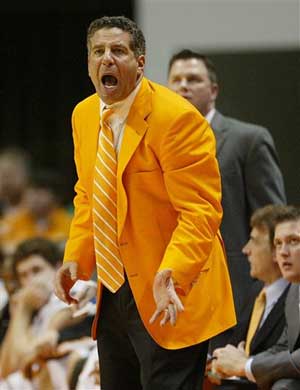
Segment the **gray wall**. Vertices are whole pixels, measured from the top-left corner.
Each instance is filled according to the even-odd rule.
[[[252,49],[286,49],[299,47],[299,0],[136,0],[136,19],[143,29],[147,40],[147,65],[146,72],[147,76],[155,81],[163,83],[166,81],[166,70],[168,61],[173,52],[185,46],[199,48],[204,52],[217,51],[236,51]]]
[[[169,59],[173,53],[183,48],[191,48],[209,55],[216,65],[220,84],[220,94],[216,105],[223,113],[243,120],[260,124],[268,128],[272,134],[276,144],[284,177],[289,203],[300,204],[300,83],[299,60],[300,56],[299,43],[299,1],[293,0],[180,0],[137,0],[136,18],[145,33],[147,42],[147,59],[146,74],[150,79],[165,84],[167,77],[167,68]]]

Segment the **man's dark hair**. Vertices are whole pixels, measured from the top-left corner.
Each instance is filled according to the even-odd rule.
[[[52,193],[55,199],[59,204],[65,200],[65,195],[63,181],[62,177],[60,176],[58,172],[51,170],[41,168],[43,169],[34,170],[31,175],[29,181],[28,187],[35,189],[43,189],[48,191]]]
[[[39,255],[48,263],[53,267],[56,267],[61,261],[62,256],[60,251],[57,245],[53,242],[47,239],[41,238],[31,238],[33,239],[28,239],[20,243],[17,247],[13,255],[13,269],[16,276],[17,274],[16,270],[18,263],[25,261],[29,257],[33,255]]]
[[[258,209],[252,214],[250,221],[250,225],[252,228],[265,229],[269,232],[269,237],[270,245],[273,246],[274,235],[275,227],[280,217],[286,208],[286,206],[282,205],[275,205],[271,204]]]
[[[135,22],[123,16],[105,16],[91,22],[88,28],[87,33],[87,46],[89,52],[90,46],[90,41],[91,37],[95,34],[95,32],[101,29],[118,28],[124,31],[129,33],[131,37],[130,44],[130,48],[134,53],[137,58],[140,55],[144,55],[146,50],[145,39],[143,33],[139,28]]]
[[[218,83],[218,80],[215,66],[211,60],[206,56],[204,55],[188,49],[183,49],[172,56],[169,62],[168,71],[169,74],[171,69],[171,68],[174,63],[178,60],[183,60],[196,59],[202,61],[206,67],[208,71],[209,78],[212,83]]]
[[[282,206],[282,208],[276,220],[276,225],[279,223],[287,222],[292,221],[296,221],[300,220],[300,207],[295,206],[291,205],[287,205],[289,206]]]

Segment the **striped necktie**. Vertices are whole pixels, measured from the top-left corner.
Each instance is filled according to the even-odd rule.
[[[250,346],[253,338],[258,328],[263,314],[265,309],[266,301],[266,296],[265,289],[262,289],[255,301],[248,330],[246,339],[245,350],[247,355],[249,356],[250,350]]]
[[[112,292],[116,292],[124,282],[124,270],[118,246],[117,235],[117,182],[116,178],[117,172],[117,162],[116,153],[113,143],[113,134],[108,122],[108,117],[112,114],[112,110],[106,109],[103,113],[101,130],[99,134],[98,150],[96,158],[94,183],[93,202],[94,241],[96,258],[97,272],[100,282]]]

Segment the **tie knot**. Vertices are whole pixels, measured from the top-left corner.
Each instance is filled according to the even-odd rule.
[[[113,113],[114,112],[112,108],[104,108],[104,109],[102,113],[102,117],[101,119],[103,124],[109,125],[109,119]]]
[[[257,298],[257,301],[261,302],[265,302],[266,300],[266,292],[264,288],[260,291],[260,292]]]

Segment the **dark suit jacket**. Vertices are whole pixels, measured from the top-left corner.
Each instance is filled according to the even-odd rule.
[[[288,285],[283,292],[262,325],[257,331],[252,340],[250,347],[250,355],[255,355],[273,346],[279,339],[285,327],[286,323],[284,311],[286,298],[290,285]],[[259,293],[261,288],[261,283],[257,281],[252,286],[249,298],[241,313],[241,319],[237,326],[234,329],[233,334],[229,341],[231,344],[236,345],[241,341],[245,340],[246,338],[250,321],[255,299]]]
[[[290,286],[289,284],[285,289],[260,328],[257,331],[252,340],[250,347],[250,355],[254,355],[262,352],[273,346],[277,342],[281,335],[286,324],[284,309],[285,309],[285,302]],[[253,284],[248,298],[246,301],[241,314],[241,320],[238,325],[234,328],[232,337],[229,339],[229,343],[236,345],[241,341],[246,339],[247,334],[255,299],[262,287],[262,282],[257,281]],[[223,380],[221,386],[216,386],[216,389],[225,390],[240,390],[257,389],[256,385],[248,381],[244,378],[241,378],[241,381],[237,382],[233,380]]]
[[[271,203],[281,204],[286,202],[283,180],[273,140],[270,134],[265,128],[227,117],[217,111],[214,116],[211,125],[216,137],[217,147],[217,154],[222,180],[222,204],[224,213],[221,228],[222,235],[225,243],[238,320],[240,316],[240,312],[247,293],[253,281],[250,276],[247,258],[242,253],[242,249],[249,237],[249,221],[252,214],[256,209]]]
[[[283,378],[298,379],[293,381],[288,381],[288,390],[300,389],[300,327],[299,304],[299,284],[293,284],[290,289],[286,299],[285,313],[287,325],[284,330],[280,338],[276,344],[265,352],[259,354],[254,357],[252,362],[251,369],[259,388],[265,390],[273,388],[280,389],[276,384],[279,379],[282,387]]]

